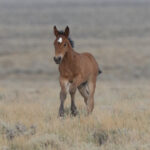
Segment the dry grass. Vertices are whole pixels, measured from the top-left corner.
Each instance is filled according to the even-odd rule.
[[[58,118],[57,114],[59,104],[58,95],[59,90],[55,82],[51,82],[50,84],[44,83],[38,83],[35,87],[31,86],[31,83],[21,85],[17,84],[9,86],[3,83],[3,89],[1,86],[0,117],[0,149],[25,150],[41,150],[45,149],[56,150],[81,150],[88,149],[97,150],[101,148],[103,150],[149,150],[150,148],[150,111],[149,107],[150,101],[149,87],[145,85],[144,87],[131,84],[130,86],[127,84],[102,83],[98,82],[95,98],[95,108],[93,114],[89,116],[85,116],[85,106],[81,97],[77,93],[76,101],[78,108],[80,114],[76,117],[71,117],[69,109],[70,101],[69,96],[66,101],[66,116],[62,119]],[[18,123],[26,128],[25,132],[20,132],[15,130],[15,127]],[[12,139],[8,139],[7,130],[16,131]],[[35,132],[31,134],[29,131],[31,126],[35,126]]]

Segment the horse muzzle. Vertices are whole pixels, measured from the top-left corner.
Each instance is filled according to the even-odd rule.
[[[62,57],[60,56],[56,57],[54,57],[54,60],[56,64],[60,64],[62,59]]]

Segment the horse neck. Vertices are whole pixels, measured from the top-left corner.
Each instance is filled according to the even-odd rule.
[[[66,53],[64,58],[64,62],[66,62],[69,63],[67,62],[71,63],[72,62],[74,57],[73,57],[76,53],[71,47]]]

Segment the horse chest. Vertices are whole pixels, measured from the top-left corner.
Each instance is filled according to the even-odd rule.
[[[74,74],[73,70],[71,69],[67,66],[60,66],[59,69],[61,77],[62,76],[69,79],[72,79]]]

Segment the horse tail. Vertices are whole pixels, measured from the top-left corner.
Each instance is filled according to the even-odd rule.
[[[98,75],[100,75],[102,72],[103,71],[99,69],[98,71]]]

